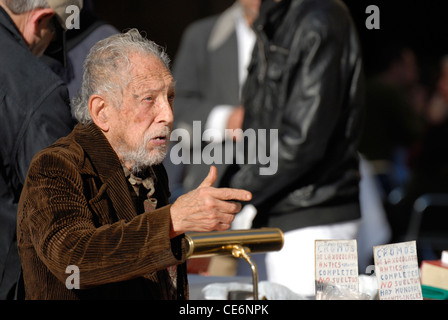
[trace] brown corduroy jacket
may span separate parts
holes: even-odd
[[[157,177],[155,197],[159,200],[157,209],[152,212],[138,213],[120,162],[116,154],[101,131],[93,124],[86,126],[78,124],[72,133],[39,153],[33,158],[23,190],[18,209],[18,246],[22,264],[26,298],[31,299],[188,299],[188,287],[185,263],[185,241],[182,235],[170,240],[170,213],[168,181],[163,165],[153,167]],[[177,280],[171,282],[167,269],[171,266],[177,266]],[[79,274],[72,273],[78,267]],[[78,279],[80,287],[76,288]]]

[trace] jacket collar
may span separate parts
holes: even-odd
[[[294,5],[299,5],[303,0],[282,0],[279,2],[272,0],[264,0],[261,5],[259,15],[257,19],[254,23],[254,29],[259,32],[264,31],[264,32],[270,40],[277,29],[278,25],[282,23],[284,18],[287,13],[290,6],[294,3]]]
[[[12,19],[11,18],[5,10],[4,8],[0,6],[0,25],[9,32],[14,39],[24,47],[28,49],[29,51],[29,49],[26,43],[19,30]]]
[[[236,22],[237,14],[242,14],[242,6],[237,0],[233,5],[220,14],[216,21],[210,34],[209,39],[207,46],[208,50],[213,51],[227,41],[232,34],[236,31]]]
[[[118,170],[122,170],[121,162],[107,139],[98,127],[94,123],[87,125],[77,124],[74,130],[75,139],[81,146],[84,149],[93,165],[100,178],[105,181]]]
[[[94,123],[87,125],[77,124],[73,132],[75,140],[83,149],[86,155],[93,166],[93,171],[87,170],[92,174],[95,172],[106,186],[106,191],[112,202],[113,206],[116,210],[118,218],[128,221],[136,216],[135,208],[124,173],[120,160],[107,139],[98,127]]]

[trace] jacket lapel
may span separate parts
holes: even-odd
[[[95,124],[85,125],[78,124],[74,131],[76,141],[80,144],[92,164],[102,183],[108,186],[106,191],[112,203],[113,208],[116,210],[117,218],[121,220],[129,221],[136,216],[135,209],[121,164],[115,152],[102,132]]]

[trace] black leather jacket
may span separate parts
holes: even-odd
[[[4,9],[0,7],[0,59],[1,63],[0,72],[0,170],[0,299],[11,298],[20,270],[20,262],[17,251],[16,234],[17,205],[30,162],[35,153],[52,143],[58,138],[69,134],[74,125],[69,106],[68,91],[62,80],[32,54],[18,30]]]
[[[231,187],[250,189],[253,194],[253,203],[259,211],[254,226],[276,226],[287,230],[301,227],[355,219],[359,217],[358,189],[359,179],[357,147],[363,110],[363,83],[361,53],[356,30],[346,7],[338,0],[283,0],[279,3],[264,1],[260,15],[254,26],[258,38],[243,95],[245,110],[244,129],[278,129],[278,171],[273,175],[260,175],[261,164],[241,166],[230,182]]]

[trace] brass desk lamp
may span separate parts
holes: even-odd
[[[253,299],[258,301],[258,272],[256,264],[251,260],[251,254],[256,253],[261,253],[273,251],[278,251],[282,249],[284,240],[282,230],[275,228],[259,228],[261,229],[237,230],[231,230],[220,232],[190,232],[185,234],[188,244],[187,258],[192,258],[207,257],[219,255],[231,255],[237,258],[242,258],[249,263],[252,272],[253,290]]]

